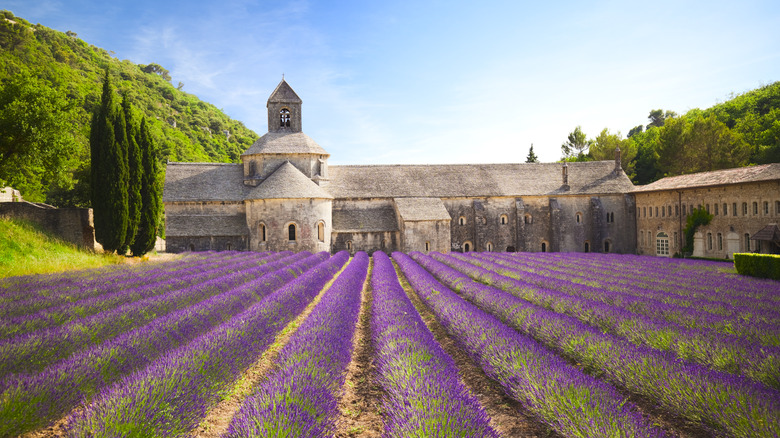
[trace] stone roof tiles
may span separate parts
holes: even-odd
[[[769,241],[780,245],[780,229],[776,223],[772,223],[774,224],[769,224],[754,234],[751,238],[753,240]]]
[[[404,222],[431,221],[452,220],[449,214],[440,198],[394,198],[395,205],[400,216]]]
[[[758,182],[765,181],[780,180],[780,163],[769,164],[720,170],[668,177],[659,180],[649,184],[635,187],[633,192],[647,192],[669,190],[683,189],[731,184]]]
[[[246,199],[301,199],[305,198],[324,199],[332,199],[332,196],[307,177],[293,165],[288,160],[278,168],[261,183],[256,187],[252,188],[246,196]]]
[[[630,192],[634,186],[624,172],[614,173],[614,161],[568,163],[568,189],[562,185],[562,165],[557,163],[486,164],[440,165],[365,165],[329,166],[329,184],[324,188],[336,198],[459,197],[514,196],[581,194],[609,194]]]
[[[291,87],[283,78],[269,97],[268,102],[295,103],[302,103],[302,101],[295,91]]]
[[[243,183],[243,168],[241,164],[201,163],[179,163],[171,162],[167,164],[163,197],[163,202],[190,201],[244,201],[245,187]]]
[[[396,215],[394,209],[390,206],[381,206],[381,207],[346,209],[334,209],[332,212],[332,223],[333,231],[338,232],[377,232],[398,231]]]
[[[326,155],[330,155],[310,137],[302,132],[269,132],[261,137],[249,148],[241,155],[268,154],[307,154]]]

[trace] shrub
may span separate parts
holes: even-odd
[[[780,280],[780,255],[743,253],[734,253],[734,262],[736,269],[739,274],[762,278],[768,278],[776,280]]]

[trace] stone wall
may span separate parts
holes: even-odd
[[[260,199],[247,201],[247,221],[250,239],[250,249],[258,251],[283,251],[287,250],[295,252],[306,251],[314,252],[331,251],[332,217],[332,201],[328,199]],[[291,223],[295,228],[295,240],[289,240],[289,227]],[[321,236],[318,227],[320,223],[324,224]],[[265,226],[265,240],[262,235]]]
[[[639,192],[635,194],[636,204],[637,253],[649,255],[663,255],[663,245],[659,248],[659,239],[669,239],[669,256],[681,251],[686,217],[695,208],[702,206],[714,215],[710,224],[697,229],[701,234],[700,256],[716,258],[732,258],[733,252],[756,252],[760,250],[759,243],[749,238],[770,223],[778,223],[780,219],[780,181],[763,182],[738,184],[720,186],[651,192]]]
[[[406,221],[402,222],[401,231],[401,250],[406,253],[414,251],[418,251],[426,253],[433,251],[448,253],[451,245],[450,240],[451,236],[450,225],[450,221],[446,220],[431,220],[429,221]]]
[[[30,221],[37,224],[47,231],[64,240],[80,247],[92,250],[100,249],[100,245],[95,242],[92,209],[80,208],[56,208],[43,204],[39,204],[24,201],[20,202],[0,202],[0,216]]]
[[[375,231],[369,232],[352,231],[348,232],[333,233],[332,238],[332,252],[335,253],[347,249],[352,255],[358,251],[364,251],[370,254],[377,251],[382,251],[389,255],[394,251],[400,251],[400,235],[398,231]]]

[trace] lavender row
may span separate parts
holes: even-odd
[[[585,323],[624,338],[635,344],[673,352],[683,360],[696,362],[721,371],[742,375],[780,390],[780,348],[756,345],[734,336],[718,333],[711,330],[690,329],[668,321],[650,318],[633,312],[579,296],[544,288],[533,287],[512,278],[505,277],[452,256],[434,253],[433,258],[473,278],[477,278],[535,305],[574,317]],[[428,268],[424,258],[418,256],[413,258]]]
[[[248,258],[228,263],[221,263],[204,270],[199,267],[193,268],[182,273],[180,277],[175,277],[160,281],[154,278],[150,279],[149,283],[141,287],[128,289],[119,289],[114,292],[92,297],[75,302],[67,303],[31,314],[0,321],[0,337],[18,336],[44,329],[57,327],[68,322],[100,313],[120,305],[160,295],[170,291],[183,288],[224,275],[230,272],[239,271],[257,265],[258,259]]]
[[[625,293],[610,291],[594,287],[541,276],[536,274],[514,270],[487,260],[453,253],[453,256],[484,268],[488,271],[512,278],[530,289],[541,287],[554,290],[564,291],[572,295],[582,297],[626,310],[652,318],[669,321],[685,327],[703,330],[710,330],[724,334],[738,336],[748,342],[753,342],[768,346],[780,346],[780,325],[758,321],[752,321],[747,314],[717,315],[694,308],[683,307]],[[483,281],[491,281],[487,277]]]
[[[388,256],[380,252],[375,252],[371,283],[373,298],[371,309],[371,329],[379,380],[387,395],[383,402],[385,416],[385,436],[401,438],[413,436],[464,436],[499,437],[489,423],[489,417],[477,400],[460,381],[457,367],[453,360],[436,341],[401,286],[393,265]]]
[[[425,262],[426,268],[447,284],[456,285],[460,294],[521,332],[528,334],[586,368],[591,368],[630,391],[650,398],[671,412],[730,436],[771,436],[780,429],[780,393],[744,378],[712,370],[702,366],[681,361],[672,354],[634,345],[623,339],[587,325],[572,317],[541,308],[505,292],[473,281],[467,276],[444,264],[422,255],[414,255]]]
[[[394,258],[411,284],[447,330],[483,369],[486,374],[500,383],[508,395],[519,401],[564,436],[657,437],[667,436],[663,431],[653,426],[644,418],[635,405],[629,402],[612,386],[583,373],[536,341],[503,324],[495,317],[477,308],[434,279],[431,274],[402,253],[393,253]]]
[[[306,319],[281,350],[275,364],[275,370],[256,390],[254,394],[247,398],[233,419],[225,436],[230,437],[256,437],[283,436],[287,434],[304,437],[332,437],[335,433],[335,419],[338,413],[338,398],[344,383],[347,366],[351,359],[354,334],[360,309],[362,288],[367,274],[369,259],[365,252],[357,252],[349,264],[331,285]]]
[[[85,289],[91,290],[99,287],[106,283],[111,284],[134,278],[142,278],[141,274],[169,270],[185,269],[195,264],[205,263],[214,258],[232,258],[237,254],[225,253],[220,255],[208,254],[186,257],[183,261],[130,265],[110,265],[97,268],[43,275],[39,274],[5,279],[1,281],[0,291],[0,303],[4,303],[28,299],[32,297],[43,298],[51,296],[67,295]]]
[[[198,259],[194,262],[181,266],[171,264],[161,267],[142,270],[130,271],[122,279],[101,277],[99,272],[95,271],[91,276],[71,285],[64,284],[48,289],[41,289],[33,286],[13,291],[24,297],[0,304],[0,317],[9,318],[22,316],[60,305],[66,304],[123,290],[137,288],[209,269],[214,269],[229,264],[235,264],[236,261],[263,258],[249,253],[240,257],[235,255],[214,257],[210,259]]]
[[[654,289],[667,289],[671,292],[677,292],[681,295],[734,301],[746,299],[774,303],[780,302],[780,286],[775,282],[756,279],[746,279],[737,275],[718,272],[714,269],[702,270],[696,269],[703,261],[658,258],[643,256],[611,254],[607,255],[599,254],[597,259],[593,254],[569,253],[546,254],[532,257],[518,253],[509,256],[514,260],[539,269],[552,269],[552,265],[558,267],[553,270],[569,275],[572,270],[589,273],[598,273],[598,278],[609,278],[610,283],[619,283],[627,287],[638,287]],[[718,265],[724,265],[719,262],[713,262]]]
[[[36,372],[87,347],[104,342],[126,331],[162,317],[174,311],[185,308],[244,283],[307,257],[309,253],[298,253],[266,264],[223,275],[201,283],[194,282],[190,287],[175,290],[156,296],[123,305],[95,315],[47,330],[31,333],[11,339],[0,341],[0,377],[13,373],[31,373]]]
[[[33,429],[60,417],[79,403],[89,400],[105,388],[129,373],[142,369],[172,349],[184,345],[244,311],[255,303],[294,279],[297,275],[329,257],[326,253],[320,253],[261,277],[236,289],[230,290],[190,307],[156,319],[146,325],[124,333],[108,342],[87,349],[36,374],[11,376],[4,379],[0,384],[0,436],[16,435]]]
[[[743,315],[750,315],[751,319],[757,319],[763,322],[776,324],[780,323],[780,310],[776,309],[778,303],[768,299],[751,299],[730,295],[723,297],[711,291],[707,293],[693,293],[688,289],[677,286],[671,287],[667,284],[664,288],[657,286],[651,289],[634,284],[628,283],[617,277],[598,274],[598,280],[594,280],[593,271],[582,273],[570,268],[565,272],[561,272],[550,275],[542,274],[546,277],[551,277],[561,281],[570,282],[572,286],[585,285],[591,286],[596,282],[598,288],[654,300],[683,308],[693,308],[718,315],[730,315],[737,312]],[[490,261],[514,270],[521,269],[514,257],[483,253],[474,258]]]
[[[224,392],[246,368],[257,360],[283,328],[302,311],[349,258],[347,252],[342,252],[319,264],[288,284],[209,332],[175,350],[169,352],[146,368],[129,375],[112,386],[101,391],[99,396],[82,411],[73,413],[68,419],[69,437],[103,437],[126,436],[163,437],[188,435]]]

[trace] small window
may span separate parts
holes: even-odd
[[[758,215],[758,202],[753,202],[753,215]]]
[[[658,217],[659,217],[659,207],[655,207],[655,216]]]
[[[723,249],[723,240],[722,233],[717,233],[717,247],[718,251],[722,251]]]
[[[319,242],[324,242],[325,240],[325,226],[324,222],[320,221],[317,225],[318,237]]]
[[[500,217],[500,224],[502,225],[506,225],[508,222],[508,217],[506,214],[502,214]]]
[[[195,247],[194,244],[190,244],[190,251],[194,252],[195,251]]]
[[[430,250],[430,242],[426,241],[425,244],[425,252],[429,252]]]
[[[541,245],[541,252],[547,252],[547,246],[546,242],[542,242]]]
[[[727,203],[723,203],[722,208],[724,217],[728,215],[728,205]]]
[[[776,204],[775,215],[780,215],[780,201],[776,201],[775,206]]]
[[[579,211],[577,214],[576,212],[576,223],[581,223],[582,221],[582,215]]]
[[[465,217],[464,216],[460,216],[459,219],[459,225],[464,226],[462,225],[466,225],[467,222]]]
[[[745,233],[744,236],[744,251],[750,251],[750,235],[749,233]]]
[[[584,244],[584,251],[585,253],[589,253],[590,251],[590,244],[587,240]]]
[[[643,217],[647,217],[647,208],[645,207],[643,207]]]
[[[346,247],[347,251],[351,253],[353,248],[352,241],[347,241],[346,243]]]
[[[229,243],[227,243],[226,248],[227,251],[230,251],[231,249],[231,244]]]
[[[712,233],[707,233],[707,249],[710,251],[714,250],[713,249],[713,238]]]
[[[662,207],[661,210],[661,217],[665,217],[666,215],[666,209]]]
[[[611,248],[611,244],[609,240],[605,240],[607,241],[604,241],[604,251],[605,253],[609,253]]]
[[[525,224],[532,224],[532,216],[529,214],[527,214],[524,216],[524,220]]]
[[[675,232],[673,234],[674,241],[673,239],[674,247],[677,248],[678,246],[678,234],[679,233]]]
[[[764,201],[763,205],[764,215],[769,215],[769,203],[766,201]]]
[[[471,243],[469,242],[464,242],[463,247],[463,252],[470,252],[471,250]]]
[[[715,216],[719,215],[719,206],[718,204],[714,204],[714,214]]]
[[[387,240],[385,239],[384,238],[381,242],[381,249],[386,249],[387,244]]]
[[[283,127],[290,127],[290,111],[286,108],[282,108],[280,112],[280,126]]]
[[[709,215],[710,213],[710,204],[706,204],[706,211]]]
[[[493,250],[493,244],[490,242],[489,241],[486,245],[486,251],[488,252],[492,252]]]
[[[297,232],[295,224],[289,224],[288,227],[288,240],[292,242],[297,240]]]
[[[672,215],[672,209],[671,205],[668,205],[667,208],[667,214],[670,218]]]
[[[743,202],[742,207],[743,213],[742,211],[743,216],[747,216],[748,214],[748,204],[745,202]]]
[[[736,217],[738,214],[737,207],[737,203],[732,203],[732,216]]]
[[[685,216],[687,215],[686,209],[686,205],[684,203],[682,206],[682,215]]]
[[[262,224],[262,222],[259,226],[259,233],[260,241],[262,242],[266,242],[267,240],[266,228],[265,224]]]
[[[679,205],[675,205],[674,207],[675,217],[678,217],[679,215]]]

